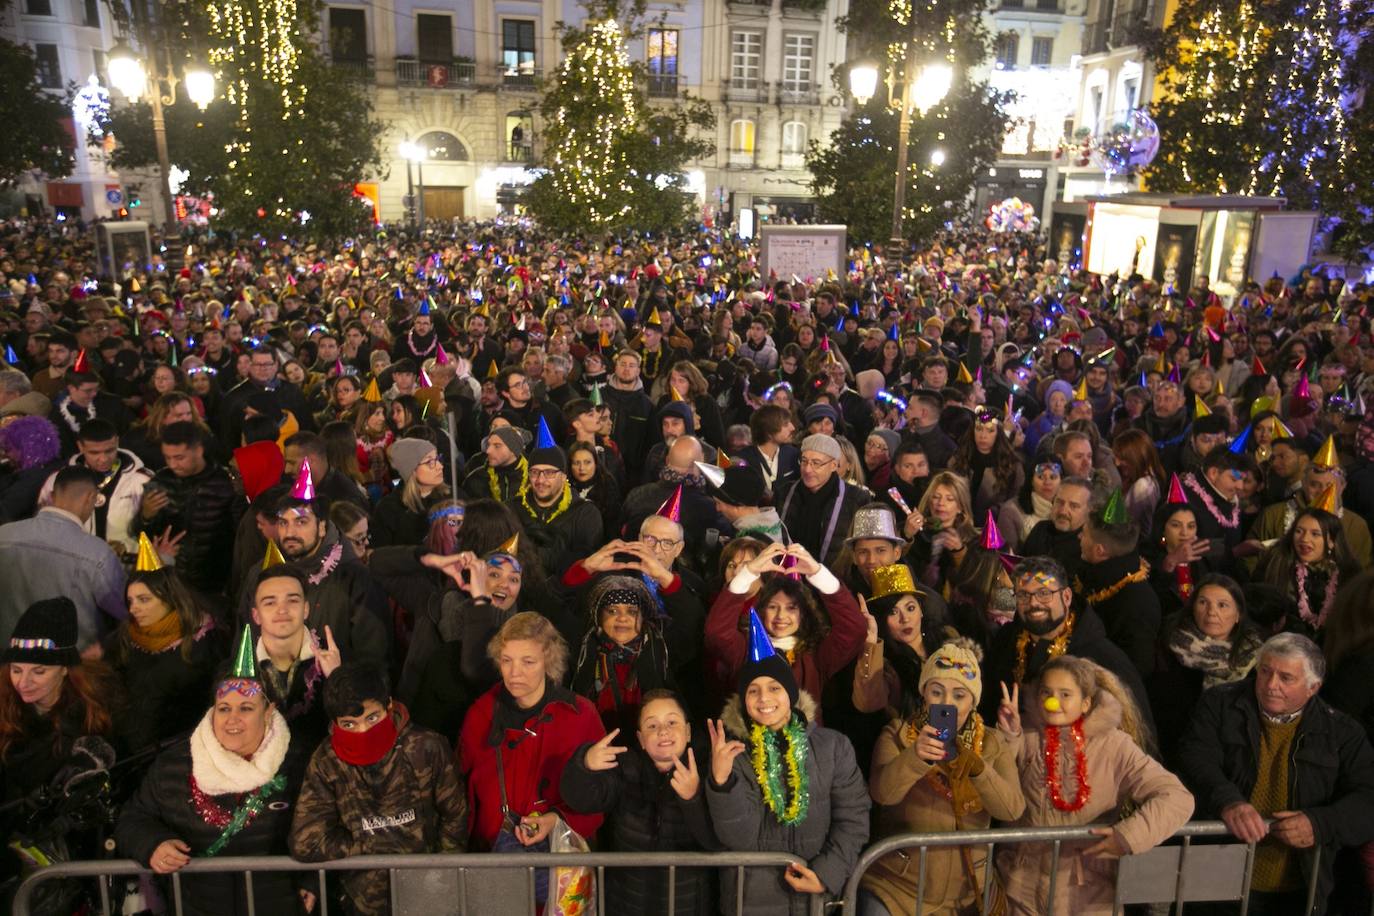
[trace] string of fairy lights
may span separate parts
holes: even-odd
[[[225,151],[231,155],[227,168],[239,178],[244,195],[252,199],[258,195],[253,153],[253,112],[259,103],[253,94],[276,94],[277,100],[266,99],[273,114],[285,122],[302,114],[309,88],[296,79],[299,67],[300,19],[296,0],[213,0],[206,5],[212,44],[207,55],[219,81],[225,86],[226,99],[238,109],[238,129]],[[287,202],[278,197],[273,208],[276,215],[289,218],[292,214]],[[295,156],[304,166],[304,137],[297,137]],[[283,158],[293,156],[291,150],[284,148],[278,151]]]
[[[572,48],[558,68],[558,80],[563,92],[569,93],[572,103],[559,106],[548,131],[554,153],[553,188],[567,201],[584,209],[590,224],[601,228],[629,214],[627,174],[631,171],[623,139],[638,128],[639,104],[623,33],[614,19],[590,23],[585,38]]]
[[[901,28],[906,29],[911,25],[913,16],[920,13],[923,20],[931,22],[939,21],[939,28],[922,29],[918,35],[887,43],[888,70],[900,79],[904,78],[908,55],[915,55],[918,60],[930,60],[942,58],[953,66],[955,62],[953,52],[958,24],[955,16],[946,11],[942,13],[940,0],[926,0],[923,10],[917,11],[913,0],[889,0],[887,8],[889,17]],[[938,191],[939,174],[928,160],[913,158],[907,164],[907,179],[910,184],[930,184]],[[904,206],[904,219],[932,213],[935,208],[929,199],[923,199],[914,206]],[[947,114],[941,109],[932,116],[943,120]],[[945,133],[939,130],[936,135],[937,142],[945,140]]]

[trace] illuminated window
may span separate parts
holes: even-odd
[[[737,119],[732,122],[730,132],[730,150],[736,152],[753,153],[755,146],[755,123],[748,119]]]

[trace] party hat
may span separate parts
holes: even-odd
[[[1293,431],[1276,416],[1272,418],[1274,422],[1273,431],[1273,440],[1276,441],[1293,438]]]
[[[799,581],[801,577],[794,569],[797,561],[795,556],[791,554],[786,554],[783,558],[781,565],[782,570],[788,578],[794,581]]]
[[[1165,338],[1165,331],[1163,325],[1159,322],[1155,322],[1149,330],[1149,337],[1159,339]]]
[[[134,571],[141,572],[157,571],[163,567],[159,556],[145,533],[140,532],[138,553]]]
[[[6,344],[5,349],[5,360],[12,366],[17,366],[19,362],[17,355],[10,344]]]
[[[669,497],[659,508],[655,514],[669,519],[677,523],[681,524],[681,504],[683,493],[683,484],[678,484],[674,491]]]
[[[646,327],[655,325],[662,326],[662,320],[659,312],[656,306],[652,308],[652,309],[645,323]]]
[[[608,349],[612,344],[611,338],[608,332],[602,331],[599,336],[598,345],[600,349]]]
[[[1312,461],[1313,465],[1324,470],[1329,470],[1339,467],[1339,462],[1334,435],[1329,435]]]
[[[890,326],[887,337],[891,340],[896,341],[900,341],[900,331],[898,323],[894,322],[894,324]]]
[[[604,403],[601,392],[601,385],[592,385],[588,393],[588,399],[594,407],[601,407]]]
[[[1024,558],[1011,552],[998,552],[997,556],[1008,576],[1014,575],[1015,569]]]
[[[1112,491],[1102,512],[1101,520],[1105,524],[1112,525],[1125,524],[1130,520],[1125,504],[1125,499],[1119,486]]]
[[[1335,485],[1333,484],[1327,486],[1317,501],[1313,504],[1313,508],[1322,510],[1333,514],[1337,514],[1337,495]]]
[[[1153,371],[1163,376],[1168,371],[1168,367],[1163,352],[1160,352],[1154,366]]]
[[[346,366],[343,364],[341,359],[337,359],[334,369],[337,376],[342,376],[346,374],[347,370]]]
[[[416,316],[430,316],[430,300],[428,296],[423,300],[421,302]]]
[[[1250,416],[1253,417],[1259,413],[1268,410],[1273,410],[1276,405],[1274,398],[1267,396],[1262,396],[1254,401],[1251,406],[1250,412]]]
[[[725,474],[722,469],[712,464],[708,464],[704,462],[696,461],[694,465],[710,485],[714,488],[719,489],[724,486],[725,480]]]
[[[286,563],[285,559],[275,541],[269,540],[261,568],[263,570]]]
[[[141,292],[141,286],[136,278],[131,278],[129,282],[128,291],[135,294]]]
[[[313,501],[316,497],[315,487],[308,458],[303,458],[300,467],[296,480],[290,493],[290,498],[294,500]]]
[[[1167,378],[1168,381],[1179,385],[1181,381],[1178,365],[1174,363],[1170,368]]]
[[[1300,375],[1293,392],[1293,398],[1311,399],[1311,392],[1309,380],[1305,375]]]
[[[517,556],[519,545],[519,533],[517,532],[497,547],[494,553],[503,554],[510,556]]]
[[[998,528],[993,510],[989,509],[980,542],[981,549],[992,551],[1000,551],[1006,546]]]
[[[382,402],[382,398],[376,378],[374,377],[369,383],[362,395],[363,400],[372,403]]]
[[[72,367],[72,371],[76,373],[82,374],[91,372],[86,349],[82,348],[78,353],[77,357]]]
[[[438,345],[434,359],[435,365],[447,365],[450,361],[442,345]]]
[[[973,384],[973,379],[966,366],[961,360],[958,364],[958,372],[956,379],[956,383]]]
[[[1086,375],[1079,382],[1073,393],[1073,400],[1078,401],[1088,401],[1088,394],[1086,386]]]
[[[1172,473],[1170,478],[1167,499],[1167,504],[1186,504],[1188,501],[1183,491],[1180,479],[1176,473]]]
[[[776,655],[776,651],[773,646],[770,638],[759,617],[755,608],[751,607],[749,612],[750,616],[748,655],[748,662],[756,663]]]
[[[486,378],[490,379],[494,379],[500,374],[495,361],[493,360],[489,365]]]
[[[245,624],[234,656],[230,677],[256,680],[258,676],[257,672],[255,647],[250,624]]]
[[[829,354],[830,350],[830,342],[828,336],[822,336],[819,348],[821,352]]]
[[[1258,356],[1255,356],[1252,362],[1251,371],[1251,375],[1264,376],[1269,374]]]
[[[1229,450],[1235,454],[1242,454],[1246,451],[1252,427],[1248,424],[1229,446]]]
[[[733,465],[728,455],[722,449],[718,449],[716,453],[716,466],[723,470],[728,470]]]
[[[685,399],[672,384],[668,385],[672,401],[677,402],[685,401]]]
[[[539,416],[538,423],[536,441],[536,449],[543,449],[554,448],[556,444],[549,428],[543,416]]]
[[[1211,415],[1212,411],[1200,397],[1195,400],[1194,409],[1194,419]]]

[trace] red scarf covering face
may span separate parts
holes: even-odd
[[[353,766],[370,766],[382,760],[396,744],[400,728],[408,721],[408,712],[402,704],[394,702],[392,708],[387,711],[387,715],[368,730],[361,732],[340,729],[336,722],[331,726],[330,739],[331,745],[341,760]]]

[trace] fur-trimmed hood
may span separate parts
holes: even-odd
[[[720,718],[726,730],[733,738],[747,742],[750,729],[746,722],[742,699],[736,692],[728,697],[720,714]],[[808,731],[815,726],[819,706],[815,699],[805,690],[800,690],[795,710],[804,716]]]
[[[1123,715],[1123,710],[1118,699],[1107,690],[1099,690],[1099,695],[1085,717],[1084,734],[1086,738],[1092,738],[1109,732],[1121,726]],[[1045,728],[1043,709],[1038,702],[1030,702],[1022,712],[1025,727],[1042,732]]]

